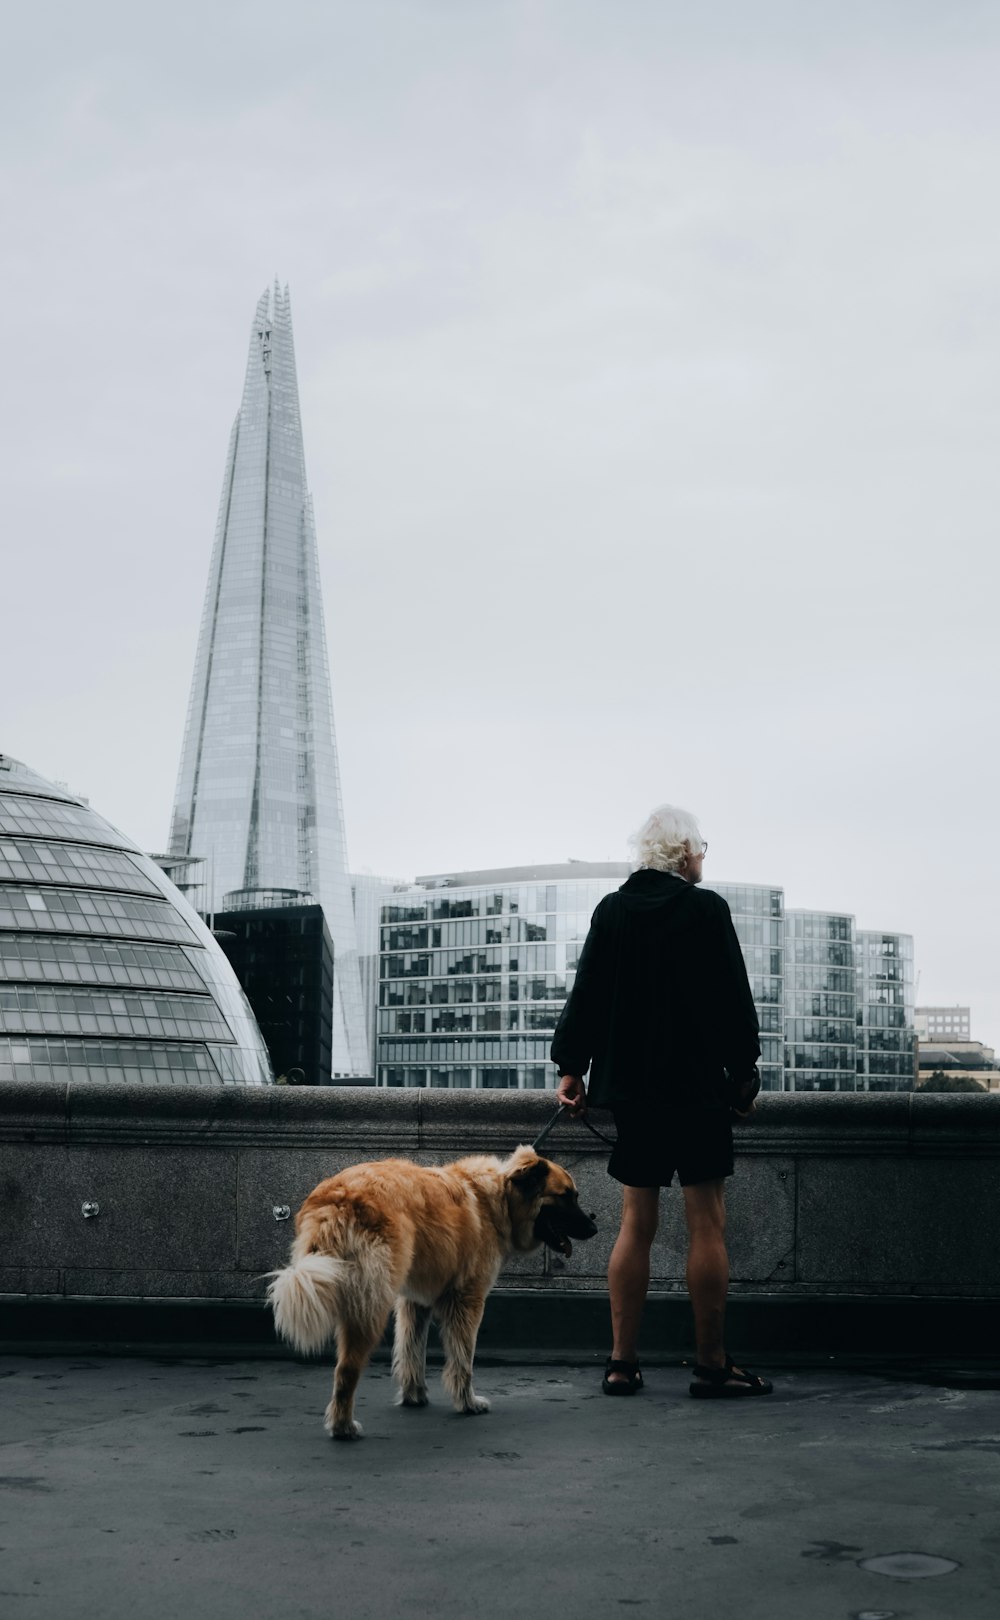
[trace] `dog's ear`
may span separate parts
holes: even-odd
[[[512,1171],[509,1178],[512,1185],[528,1203],[542,1192],[547,1181],[550,1167],[546,1159],[536,1158]]]

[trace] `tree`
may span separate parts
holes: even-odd
[[[987,1091],[987,1086],[968,1075],[950,1075],[939,1069],[932,1072],[928,1078],[920,1081],[916,1089],[925,1092],[948,1093],[971,1093]]]

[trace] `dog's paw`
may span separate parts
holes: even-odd
[[[326,1425],[327,1431],[334,1441],[353,1441],[361,1439],[364,1433],[361,1423],[356,1420],[352,1420],[346,1424],[334,1425]]]
[[[427,1406],[429,1402],[429,1396],[426,1388],[415,1387],[401,1390],[397,1397],[397,1404],[406,1407],[418,1408]]]
[[[352,1418],[336,1418],[332,1405],[327,1408],[324,1417],[324,1429],[329,1436],[336,1440],[355,1440],[361,1438],[364,1432],[361,1423]]]
[[[479,1415],[487,1413],[491,1410],[491,1402],[486,1398],[471,1393],[462,1404],[456,1408],[462,1415]]]

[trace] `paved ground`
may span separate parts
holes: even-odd
[[[395,1409],[384,1365],[365,1375],[359,1409],[368,1437],[355,1445],[333,1445],[321,1431],[328,1370],[287,1361],[165,1362],[80,1357],[0,1358],[0,1613],[8,1620],[287,1620],[550,1615],[555,1620],[590,1620],[637,1611],[674,1620],[848,1620],[993,1617],[1000,1569],[1000,1397],[994,1391],[892,1380],[869,1373],[783,1372],[774,1398],[737,1404],[692,1402],[682,1367],[653,1368],[640,1398],[613,1401],[600,1396],[594,1371],[555,1366],[483,1366],[476,1385],[495,1402],[492,1415],[453,1417],[433,1381],[434,1404],[424,1412]],[[900,1578],[861,1568],[867,1558],[902,1552],[956,1563],[948,1573]]]

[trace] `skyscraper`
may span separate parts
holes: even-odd
[[[333,1074],[346,1077],[371,1073],[349,883],[314,522],[306,477],[288,289],[277,285],[257,302],[242,400],[231,434],[188,712],[170,836],[170,855],[205,858],[208,911],[317,900],[324,909],[335,949]]]

